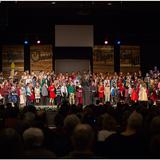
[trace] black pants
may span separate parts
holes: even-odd
[[[42,96],[42,103],[43,105],[47,105],[47,96]]]

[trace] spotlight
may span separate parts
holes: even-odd
[[[50,3],[53,5],[55,5],[57,3],[53,1],[53,2]]]
[[[26,41],[25,39],[24,44],[26,44],[27,46],[28,42],[27,39]]]
[[[40,40],[37,40],[37,44],[40,44],[41,43]]]
[[[106,40],[105,39],[104,44],[108,44],[108,41]]]
[[[108,2],[107,5],[110,6],[113,4],[110,2]]]
[[[117,43],[119,45],[122,43],[118,40]]]

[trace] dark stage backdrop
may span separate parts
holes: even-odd
[[[85,71],[90,71],[90,61],[87,59],[56,59],[55,63],[56,67],[56,73],[62,72],[63,73],[67,72],[70,73],[77,71],[80,71],[82,73]]]
[[[145,43],[141,45],[141,52],[140,57],[141,55],[140,59],[141,63],[141,69],[143,73],[144,74],[150,70],[153,70],[154,66],[158,66],[156,67],[160,68],[159,55],[159,43],[155,43],[155,44],[150,43],[146,44]]]
[[[91,67],[92,51],[92,47],[56,47],[55,50],[55,69],[56,73],[61,72],[66,72],[79,71],[83,72],[84,70],[87,71],[91,71]]]
[[[68,69],[68,72],[77,71],[81,71],[87,70],[91,71],[92,69],[93,64],[92,60],[92,56],[94,41],[94,29],[93,25],[55,25],[55,50],[54,54],[55,60],[55,71],[58,72],[66,72]]]
[[[55,46],[58,47],[93,47],[94,43],[94,29],[93,25],[55,25]]]

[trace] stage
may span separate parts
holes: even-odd
[[[58,106],[56,105],[35,105],[36,109],[39,110],[53,110],[57,111],[58,110]]]

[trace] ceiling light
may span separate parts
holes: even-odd
[[[110,6],[113,4],[110,2],[108,2],[107,5]]]
[[[50,3],[53,5],[55,5],[57,3],[53,1],[53,2]]]

